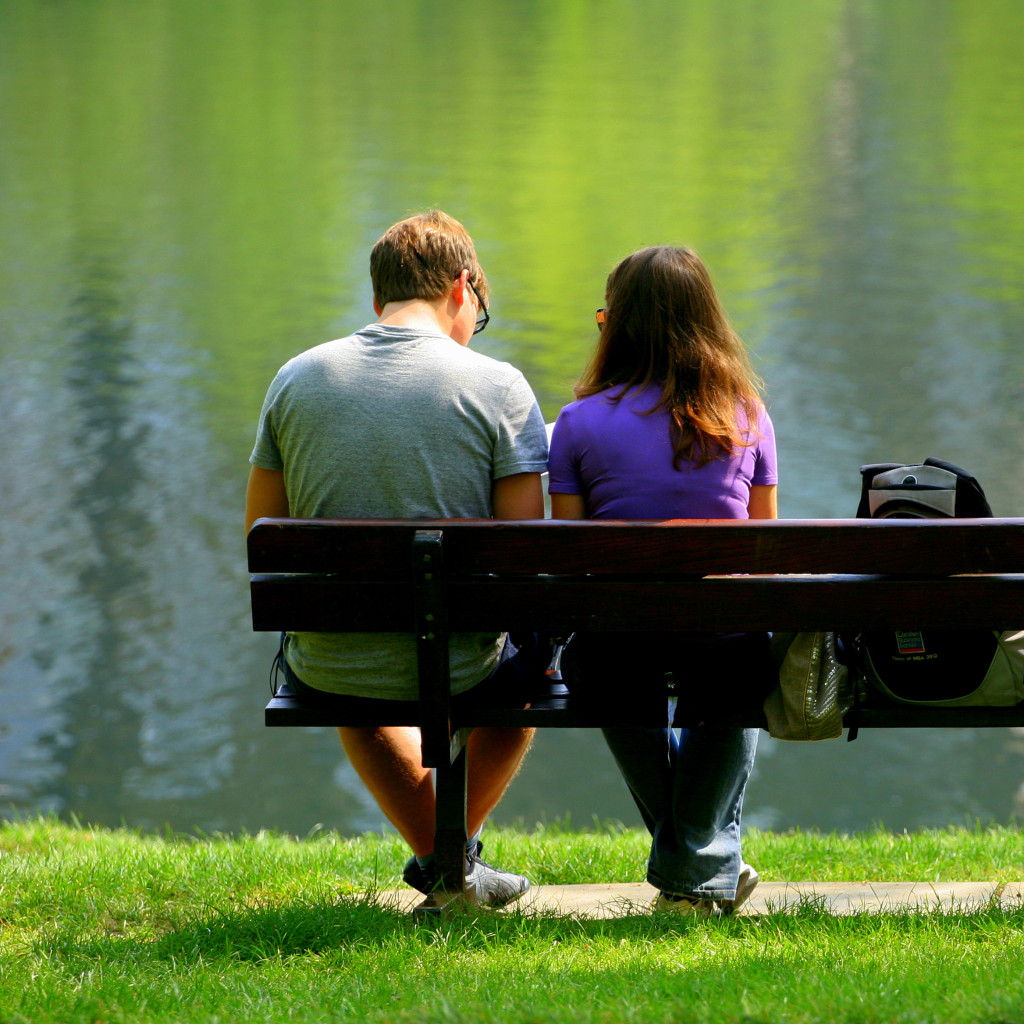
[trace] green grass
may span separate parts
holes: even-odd
[[[749,1022],[766,1021],[1024,1021],[1024,908],[941,914],[904,912],[836,918],[811,901],[788,913],[715,921],[665,920],[647,916],[601,921],[479,912],[432,924],[419,923],[380,902],[374,892],[394,886],[406,852],[393,836],[367,836],[348,840],[323,832],[302,840],[278,835],[189,838],[70,826],[49,819],[0,824],[0,1022],[271,1021]],[[880,830],[852,836],[749,832],[744,852],[767,880],[1014,880],[1024,880],[1024,836],[1014,828],[976,828],[892,834]],[[580,831],[550,826],[529,831],[488,830],[487,859],[515,866],[540,884],[641,879],[648,840],[638,832],[611,827]]]

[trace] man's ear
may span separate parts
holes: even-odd
[[[467,298],[469,273],[469,269],[463,269],[455,280],[450,294],[457,307],[461,309]]]
[[[373,300],[373,307],[375,314],[379,317],[382,313],[383,308],[380,304],[375,297]]]

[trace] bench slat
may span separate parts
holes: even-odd
[[[271,697],[265,708],[265,726],[304,726],[308,727],[343,726],[387,726],[400,725],[413,726],[421,724],[418,705],[411,708],[403,702],[389,702],[400,707],[361,713],[348,710],[343,714],[324,707],[307,705],[289,692]]]
[[[606,707],[589,707],[563,698],[547,702],[543,709],[481,709],[453,720],[453,730],[463,726],[528,727],[535,724],[547,727],[591,728],[608,725],[608,712]],[[392,712],[385,721],[380,715],[362,715],[322,708],[311,708],[293,695],[282,695],[271,698],[265,709],[265,725],[271,726],[419,725],[419,721],[415,714]],[[659,714],[648,707],[632,705],[615,708],[616,724],[654,727],[664,724],[665,712]]]
[[[934,707],[900,706],[881,708],[862,707],[847,717],[861,727],[880,728],[917,727],[967,728],[990,727],[1024,727],[1024,704],[1013,707]],[[597,728],[608,724],[608,708],[604,706],[588,706],[576,700],[563,698],[545,702],[545,707],[526,709],[479,709],[453,723],[456,728],[463,725],[484,726],[513,726],[547,728]],[[351,713],[342,714],[319,708],[310,708],[291,696],[281,696],[270,699],[265,711],[265,725],[271,726],[408,725],[417,723],[415,716],[395,712],[384,719],[378,714],[364,720]],[[664,715],[646,708],[620,703],[614,709],[616,724],[653,727],[664,724]],[[755,713],[733,717],[723,711],[716,715],[715,725],[762,728],[765,724],[763,717]],[[699,724],[687,721],[687,725]]]
[[[881,708],[859,708],[848,714],[844,725],[877,728],[923,727],[942,728],[991,727],[1024,727],[1024,703],[1011,707],[932,707],[904,705]],[[609,709],[578,707],[571,698],[553,702],[559,706],[537,710],[480,709],[459,723],[477,726],[502,725],[572,728],[600,727],[609,725]],[[731,714],[726,709],[715,713],[715,727],[766,728],[766,721],[760,712]],[[632,714],[625,704],[616,704],[614,710],[616,724],[664,725],[663,717]],[[692,727],[700,726],[702,721],[686,719],[681,724]]]
[[[699,520],[658,523],[604,521],[562,522],[325,520],[262,519],[249,531],[249,571],[341,573],[379,579],[411,579],[408,553],[415,530],[443,528],[447,572],[456,575],[483,571],[500,574],[612,574],[646,573],[692,575],[795,572],[900,574],[920,572],[923,565],[933,574],[1024,572],[1024,519],[761,521]],[[829,527],[828,545],[822,545],[821,526]]]
[[[336,632],[340,630],[362,632],[412,632],[414,625],[413,594],[409,583],[349,580],[321,576],[253,575],[250,585],[254,631],[285,631]]]
[[[449,627],[455,631],[543,630],[556,633],[587,629],[644,631],[717,630],[826,630],[956,628],[1024,629],[1024,574],[999,576],[970,576],[908,581],[867,576],[737,577],[683,581],[613,581],[598,577],[580,578],[451,580],[448,584]],[[252,584],[253,621],[255,630],[412,632],[415,618],[409,585],[312,576],[256,576]]]

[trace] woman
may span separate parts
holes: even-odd
[[[563,409],[554,428],[549,473],[553,518],[674,519],[683,518],[764,519],[777,517],[777,469],[773,429],[743,345],[729,325],[701,259],[689,248],[653,247],[623,259],[608,278],[605,308],[597,311],[600,334],[595,356],[575,389],[577,400]],[[758,729],[680,729],[664,729],[614,728],[603,732],[652,836],[647,880],[659,890],[656,910],[709,916],[732,912],[750,896],[759,877],[741,858],[740,811],[755,752]],[[686,709],[760,702],[772,683],[767,634],[723,636],[699,632],[700,622],[681,622],[682,634],[614,634],[577,636],[574,654],[580,683],[590,692],[660,685],[671,672]]]

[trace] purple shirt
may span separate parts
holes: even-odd
[[[554,428],[549,461],[549,492],[584,496],[589,519],[746,519],[751,485],[777,485],[777,462],[773,425],[763,407],[754,432],[749,429],[742,409],[737,413],[745,440],[754,442],[748,447],[738,447],[731,456],[716,458],[698,469],[683,460],[680,470],[673,467],[669,412],[663,410],[645,415],[661,398],[661,385],[631,391],[617,403],[609,399],[623,390],[616,387],[574,402],[562,409]]]

